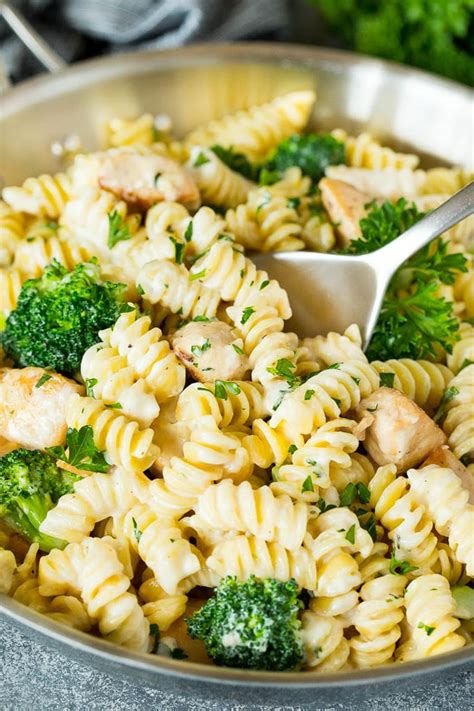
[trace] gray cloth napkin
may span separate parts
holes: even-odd
[[[40,33],[67,62],[107,53],[147,48],[171,47],[191,42],[263,38],[268,39],[286,39],[288,25],[287,0],[10,0],[11,4],[17,6]],[[0,24],[0,49],[8,73],[13,80],[17,81],[37,72],[41,68],[2,20]]]

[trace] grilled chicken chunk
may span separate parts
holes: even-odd
[[[100,168],[98,179],[99,185],[105,190],[112,193],[129,204],[132,208],[142,211],[146,211],[155,203],[165,201],[172,201],[181,203],[192,210],[197,209],[200,204],[200,193],[191,175],[177,162],[164,156],[156,154],[143,154],[117,150],[107,154]]]
[[[469,471],[455,455],[451,451],[447,445],[442,445],[433,451],[422,464],[421,467],[432,465],[449,468],[460,478],[462,485],[469,493],[469,502],[474,504],[474,478]]]
[[[336,228],[340,237],[340,241],[343,246],[347,246],[352,240],[357,239],[361,236],[359,221],[365,216],[366,212],[365,206],[372,201],[369,195],[360,191],[351,185],[340,180],[325,178],[320,181],[321,196],[323,204]]]
[[[22,369],[0,369],[0,436],[19,445],[34,449],[41,449],[62,444],[65,440],[67,429],[65,414],[65,404],[68,397],[75,392],[82,393],[84,388],[61,375],[48,372],[41,368],[27,367]]]
[[[367,424],[365,430],[361,435],[368,453],[378,465],[395,464],[399,473],[418,465],[433,451],[445,443],[446,437],[444,433],[424,411],[398,390],[382,387],[363,400],[356,409],[357,416]]]
[[[172,338],[172,347],[177,357],[182,361],[193,378],[201,382],[212,382],[218,379],[226,381],[242,380],[249,367],[247,356],[242,352],[243,344],[228,324],[220,321],[210,321],[208,322],[192,322],[177,331]]]

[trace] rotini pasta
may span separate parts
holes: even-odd
[[[308,90],[290,93],[282,97],[278,97],[269,103],[217,119],[206,126],[195,130],[187,136],[186,141],[190,146],[220,144],[245,153],[251,158],[264,157],[268,151],[284,138],[302,129],[307,122],[313,104],[315,100],[315,95],[313,91]]]
[[[25,217],[19,212],[17,212],[4,202],[0,200],[0,267],[8,266],[11,262],[16,250],[25,234]]]
[[[252,183],[241,175],[233,171],[222,162],[213,151],[204,147],[197,146],[192,149],[188,165],[191,172],[201,193],[202,199],[209,204],[224,208],[232,208],[246,201],[248,194],[252,187]]]
[[[45,216],[54,219],[59,217],[71,193],[71,183],[68,175],[59,173],[54,176],[48,175],[43,175],[37,178],[28,178],[21,187],[8,187],[3,189],[3,198],[14,211],[23,212],[38,216]]]
[[[78,395],[70,398],[66,405],[66,419],[69,427],[78,429],[84,426],[92,427],[95,443],[98,448],[106,453],[112,463],[120,467],[134,471],[143,471],[149,467],[157,457],[159,449],[153,442],[153,432],[150,428],[140,430],[138,423],[120,414],[120,410],[111,409],[99,401],[89,397],[82,397]]]
[[[459,562],[465,564],[468,575],[474,578],[474,506],[468,503],[469,491],[463,488],[460,478],[449,468],[431,465],[417,470],[412,469],[408,471],[407,476],[410,482],[410,490],[415,500],[424,507],[428,515],[433,521],[438,533],[448,538],[450,548]]]

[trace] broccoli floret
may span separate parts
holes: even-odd
[[[53,458],[49,455],[38,450],[30,450],[19,448],[0,458],[0,517],[31,542],[37,542],[42,550],[49,551],[53,548],[65,546],[65,542],[46,535],[39,531],[39,527],[50,509],[54,507],[60,497],[72,491],[73,485],[80,477],[57,467]]]
[[[125,300],[126,286],[118,283],[102,281],[100,277],[100,269],[95,261],[79,264],[70,272],[58,262],[54,260],[41,277],[26,281],[21,291],[16,308],[8,315],[5,328],[0,334],[0,344],[17,366],[29,366],[48,367],[68,375],[74,374],[79,369],[83,353],[98,340],[98,331],[114,324],[120,313],[130,309]]]
[[[209,655],[217,665],[262,670],[294,670],[303,661],[303,650],[299,632],[300,623],[297,616],[303,605],[298,598],[298,587],[295,581],[282,582],[269,578],[258,581],[253,575],[245,582],[238,581],[234,576],[224,578],[209,601],[187,621],[190,636],[203,641]]]
[[[260,182],[271,183],[279,179],[286,169],[296,166],[300,168],[304,174],[310,176],[314,182],[318,182],[324,175],[327,166],[345,163],[345,145],[329,134],[309,134],[301,135],[295,134],[281,142],[267,160],[260,173]]]

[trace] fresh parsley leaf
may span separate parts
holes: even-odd
[[[292,209],[296,209],[300,206],[301,200],[299,197],[291,197],[287,199],[287,207]]]
[[[332,504],[328,504],[323,498],[320,498],[317,503],[316,505],[320,511],[322,513],[323,513],[332,509],[337,508],[336,505]]]
[[[123,407],[121,403],[119,402],[114,402],[116,403],[112,403],[106,404],[106,408],[107,407],[111,409],[123,409]]]
[[[192,320],[194,322],[207,322],[211,321],[211,319],[203,315],[197,315],[199,316],[195,316]]]
[[[154,639],[151,651],[150,653],[155,654],[157,653],[159,645],[160,639],[160,631],[158,626],[156,623],[152,623],[151,625],[150,623],[150,634]]]
[[[413,566],[407,561],[402,560],[398,560],[395,556],[394,552],[392,552],[389,569],[391,574],[398,575],[405,575],[419,568],[417,566]]]
[[[389,388],[393,388],[395,376],[395,373],[387,372],[384,372],[380,373],[380,386]]]
[[[94,386],[99,382],[96,378],[87,378],[85,382],[86,392],[86,396],[94,398],[95,396],[93,390]]]
[[[211,348],[211,344],[208,338],[206,338],[204,342],[201,346],[197,345],[192,345],[190,350],[193,355],[198,358],[200,357],[207,351]]]
[[[234,151],[232,147],[226,148],[219,145],[213,145],[211,149],[223,163],[224,163],[232,170],[239,173],[250,180],[255,181],[258,179],[258,166],[254,164],[242,153]]]
[[[142,285],[138,283],[137,286],[137,293],[141,296],[143,296],[145,294],[145,290],[143,289]]]
[[[340,506],[351,506],[355,499],[356,493],[356,485],[353,483],[349,483],[340,494]]]
[[[232,346],[235,352],[240,355],[245,355],[243,349],[238,346],[237,345],[233,343]]]
[[[189,281],[193,281],[198,280],[204,277],[206,273],[206,269],[204,269],[200,271],[195,273],[190,273],[189,276]]]
[[[315,492],[314,491],[314,487],[311,475],[308,475],[304,481],[302,485],[301,492],[303,493],[307,491]]]
[[[193,220],[191,219],[188,224],[184,233],[184,236],[185,242],[189,243],[191,241],[193,234]]]
[[[306,401],[311,399],[315,392],[314,390],[310,389],[309,389],[305,391],[304,400]]]
[[[180,242],[173,236],[169,234],[169,240],[173,243],[175,250],[175,262],[178,264],[182,264],[184,259],[185,244]]]
[[[356,524],[354,523],[347,531],[345,535],[346,540],[347,540],[352,544],[354,544],[355,540],[355,532]]]
[[[427,635],[429,636],[435,631],[436,627],[427,625],[425,623],[421,622],[420,622],[417,627],[419,629],[424,629]]]
[[[237,395],[241,393],[241,389],[235,382],[229,381],[216,380],[214,386],[214,393],[216,398],[224,400],[228,399],[228,392],[232,395]]]
[[[197,168],[211,161],[210,160],[210,159],[206,157],[204,153],[201,150],[194,161],[193,166]]]
[[[35,385],[35,388],[39,388],[45,383],[52,378],[52,375],[48,374],[49,373],[44,373],[40,378]]]
[[[270,283],[270,281],[268,280],[263,280],[259,288],[259,292],[260,291],[266,288]]]
[[[249,320],[253,313],[255,313],[255,309],[251,306],[248,306],[243,309],[240,323],[243,325]]]
[[[315,460],[311,459],[306,459],[306,464],[307,464],[312,467],[313,471],[313,472],[317,478],[321,478],[323,471],[320,464]]]
[[[136,519],[132,517],[133,530],[134,536],[137,542],[138,543],[139,543],[142,536],[142,532],[139,528]]]
[[[288,453],[291,455],[295,452],[297,451],[297,446],[295,444],[291,444],[288,448]]]
[[[445,418],[448,408],[449,403],[459,394],[459,389],[455,386],[449,386],[444,392],[440,402],[439,408],[433,420],[437,423],[441,422]]]
[[[360,220],[361,237],[351,241],[344,253],[358,255],[370,253],[388,244],[424,217],[425,213],[419,211],[413,202],[410,206],[405,198],[400,198],[395,205],[388,201],[379,206],[374,202],[365,206],[370,208],[366,216]]]
[[[111,250],[118,242],[130,239],[131,235],[128,226],[124,224],[121,215],[115,209],[113,212],[108,214],[109,229],[108,230],[108,246]]]
[[[60,459],[73,466],[86,471],[107,473],[110,467],[106,460],[103,452],[98,449],[95,445],[93,437],[93,430],[91,426],[85,425],[78,430],[69,428],[67,432],[66,441],[67,454],[64,447],[49,447],[45,450],[53,456]]]

